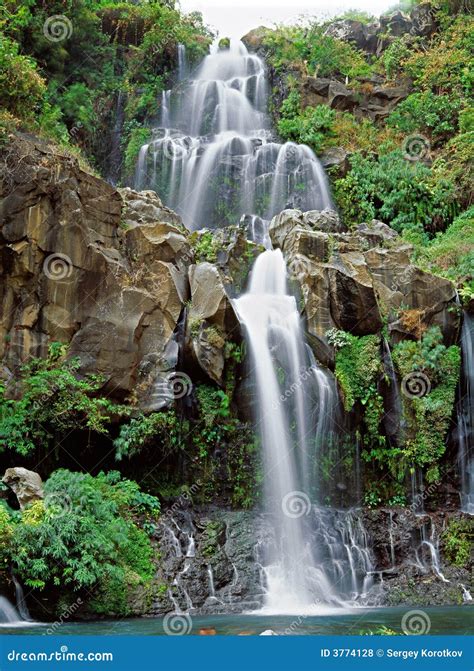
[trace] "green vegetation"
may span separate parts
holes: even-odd
[[[406,232],[412,240],[424,242],[438,230],[443,230],[452,221],[457,209],[454,184],[447,179],[441,178],[429,167],[420,161],[408,161],[400,149],[376,157],[372,155],[366,157],[361,154],[355,154],[350,158],[351,169],[347,176],[335,182],[335,194],[346,221],[369,221],[374,218],[389,222],[391,227],[400,232]]]
[[[359,76],[370,75],[371,67],[367,62],[363,53],[351,45],[324,34],[326,26],[314,22],[310,26],[302,25],[290,26],[281,26],[275,31],[266,31],[264,39],[264,44],[270,64],[278,70],[284,71],[289,64],[302,64],[309,75],[324,77],[339,75],[353,79]]]
[[[474,206],[455,219],[445,232],[437,234],[435,238],[427,245],[417,247],[417,253],[416,260],[417,264],[429,271],[446,277],[457,282],[461,286],[460,295],[467,298],[474,293],[473,280],[474,256]]]
[[[134,417],[120,426],[119,434],[114,442],[117,460],[131,459],[145,453],[156,454],[157,450],[164,457],[177,457],[180,453],[186,455],[191,462],[188,474],[191,482],[201,482],[196,498],[202,502],[208,502],[220,494],[227,494],[237,507],[250,508],[258,494],[256,483],[257,473],[256,441],[253,432],[248,425],[242,423],[233,415],[230,396],[224,391],[207,385],[199,385],[195,388],[197,403],[197,415],[193,420],[180,417],[174,409]],[[228,348],[227,359],[239,358],[239,348]],[[216,480],[218,471],[225,479],[219,484]],[[215,456],[218,452],[219,461]]]
[[[136,483],[122,479],[119,473],[100,474],[95,478],[88,474],[57,470],[45,483],[45,499],[31,504],[20,512],[9,512],[2,506],[0,517],[2,527],[8,529],[8,536],[3,538],[2,552],[7,554],[17,573],[27,586],[40,591],[46,588],[72,596],[72,592],[93,590],[95,596],[88,606],[98,614],[128,615],[127,594],[134,586],[150,584],[155,572],[152,560],[153,552],[149,538],[141,527],[146,520],[158,518],[160,508],[158,499],[142,493]]]
[[[136,154],[139,135],[136,131],[138,125],[142,131],[146,120],[156,115],[156,102],[161,92],[171,84],[177,63],[177,44],[185,44],[190,62],[195,64],[206,53],[211,37],[198,12],[183,15],[173,0],[156,0],[133,3],[110,0],[54,0],[45,4],[35,0],[20,3],[7,0],[0,9],[0,80],[1,98],[0,133],[16,127],[35,132],[66,147],[77,146],[94,166],[105,170],[119,91],[125,104],[125,121],[122,142],[126,155],[125,174],[129,173]]]
[[[23,366],[21,373],[22,394],[18,400],[6,399],[4,384],[0,385],[0,449],[10,449],[21,455],[29,455],[39,448],[45,449],[53,439],[59,441],[72,431],[87,430],[101,434],[107,434],[112,414],[128,414],[128,409],[124,406],[119,406],[97,393],[103,382],[99,376],[93,375],[84,378],[77,375],[80,363],[78,358],[67,359],[67,347],[58,343],[53,343],[49,349],[49,356],[44,359],[33,359]]]
[[[384,374],[380,354],[380,344],[378,336],[357,337],[342,331],[332,330],[328,332],[328,340],[336,349],[335,375],[340,386],[346,412],[358,408],[363,414],[365,432],[360,436],[363,447],[362,458],[375,468],[367,483],[365,503],[368,507],[377,507],[385,497],[392,505],[406,505],[403,481],[408,473],[415,465],[424,468],[428,482],[439,480],[439,464],[445,452],[445,441],[454,407],[456,387],[460,369],[460,348],[455,345],[447,347],[443,344],[443,338],[439,327],[432,327],[425,332],[419,340],[404,340],[393,348],[393,360],[400,377],[405,417],[407,425],[403,443],[397,446],[388,445],[380,426],[384,411],[383,400],[378,388]],[[382,493],[378,483],[381,470],[388,470],[394,480],[390,481],[390,488]],[[421,392],[415,381],[412,394],[410,381],[414,375],[421,380]]]
[[[407,436],[405,445],[400,455],[399,465],[413,464],[427,469],[426,476],[428,482],[433,482],[439,479],[439,460],[444,455],[446,447],[445,441],[454,406],[456,387],[459,378],[461,358],[460,349],[457,345],[445,347],[440,327],[430,327],[418,341],[404,340],[393,348],[393,360],[402,380],[402,391],[405,379],[407,387],[402,395],[407,423]],[[411,393],[409,381],[411,376],[422,375],[420,388]]]
[[[357,402],[363,409],[365,426],[367,431],[366,442],[366,448],[374,450],[385,444],[385,438],[380,435],[380,424],[383,414],[383,400],[378,390],[378,384],[383,372],[380,354],[380,341],[379,336],[373,335],[358,337],[342,331],[332,330],[328,332],[328,340],[336,349],[336,361],[335,374],[341,389],[345,411],[351,411]]]
[[[442,535],[442,540],[446,556],[450,562],[456,566],[463,567],[469,565],[474,538],[474,524],[472,519],[462,519],[460,520],[450,520],[449,525]]]
[[[474,79],[469,65],[474,55],[474,20],[461,1],[454,11],[451,2],[434,7],[439,29],[430,37],[418,37],[408,34],[393,38],[379,56],[366,55],[349,44],[324,35],[327,24],[284,26],[264,33],[263,44],[271,64],[288,94],[276,114],[279,133],[283,139],[306,143],[319,154],[332,147],[341,147],[350,153],[350,170],[342,176],[336,168],[332,170],[333,195],[345,222],[349,227],[374,218],[382,219],[416,245],[416,253],[421,258],[436,255],[442,246],[451,244],[458,231],[467,227],[464,213],[473,203],[472,184],[474,180],[472,154],[474,140],[472,87]],[[307,77],[328,77],[351,89],[352,104],[369,100],[374,90],[373,75],[385,77],[385,86],[405,87],[408,94],[388,115],[372,120],[365,114],[331,108],[327,105],[310,106],[310,87],[305,88]],[[470,258],[466,255],[463,261],[463,270],[458,274],[453,264],[450,268],[450,276],[468,283],[466,268]],[[366,24],[371,19],[349,11],[346,17]],[[440,237],[432,247],[429,241],[452,226],[444,243]],[[275,94],[280,95],[282,86],[277,86]]]

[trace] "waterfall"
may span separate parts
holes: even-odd
[[[31,619],[24,595],[24,592],[22,586],[12,571],[12,579],[15,587],[16,605],[18,611],[22,619],[27,621]]]
[[[0,624],[18,624],[24,621],[23,620],[17,610],[10,602],[6,597],[0,595]]]
[[[152,140],[140,149],[134,187],[155,189],[166,204],[179,213],[188,229],[213,228],[236,223],[244,215],[254,216],[265,222],[287,207],[296,207],[302,210],[323,209],[331,205],[329,190],[324,172],[314,153],[307,147],[291,143],[279,144],[272,135],[266,111],[267,101],[267,87],[264,65],[259,56],[249,54],[243,43],[232,43],[230,49],[217,51],[207,56],[197,71],[194,79],[188,79],[184,49],[178,51],[178,85],[170,92],[162,93],[161,110],[161,127],[154,129]]]
[[[278,142],[271,132],[267,111],[267,86],[264,64],[258,56],[249,53],[242,43],[232,43],[229,50],[215,50],[205,58],[193,77],[185,77],[185,52],[178,51],[178,85],[161,96],[161,127],[153,130],[151,140],[140,149],[136,172],[136,189],[154,188],[166,204],[179,213],[188,229],[215,228],[239,222],[246,228],[248,237],[267,248],[254,263],[248,291],[233,303],[247,336],[257,392],[256,415],[263,447],[265,516],[269,519],[271,532],[258,545],[256,561],[262,572],[267,613],[314,612],[322,607],[361,603],[371,589],[373,570],[366,532],[356,511],[341,511],[323,507],[334,494],[328,490],[330,480],[339,488],[348,488],[338,477],[338,465],[344,456],[333,452],[338,396],[334,375],[319,365],[304,340],[297,303],[287,289],[287,267],[281,251],[271,249],[267,223],[284,208],[293,207],[303,211],[321,210],[332,205],[326,176],[315,154],[306,146]],[[186,563],[170,594],[174,606],[179,608],[178,599],[188,605],[181,592],[191,546],[182,542],[181,534],[165,527],[177,558]],[[215,600],[214,578],[210,564],[208,570],[210,601]]]
[[[181,81],[185,79],[187,75],[187,70],[186,49],[184,44],[178,44],[178,80]]]
[[[259,559],[264,571],[267,591],[264,605],[267,611],[281,613],[313,611],[322,604],[339,605],[356,600],[366,594],[371,585],[370,575],[373,570],[365,533],[360,520],[351,513],[323,509],[311,502],[320,498],[322,485],[313,467],[330,432],[336,393],[330,374],[317,365],[304,342],[296,300],[287,291],[286,265],[281,250],[267,250],[258,257],[253,268],[248,292],[233,302],[246,333],[258,396],[256,406],[256,422],[261,433],[265,476],[264,480],[266,512],[271,517],[274,536],[272,542],[260,548]],[[315,413],[315,400],[319,404]]]
[[[460,400],[458,406],[458,429],[459,451],[458,461],[461,483],[461,507],[466,513],[474,514],[474,317],[465,312],[463,318],[461,337],[461,343],[463,367],[463,372],[460,387]]]

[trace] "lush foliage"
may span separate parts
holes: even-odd
[[[349,171],[333,168],[331,172],[335,200],[348,226],[375,218],[381,219],[406,235],[411,242],[426,245],[436,232],[445,230],[462,211],[473,204],[473,153],[472,70],[469,66],[474,52],[472,16],[458,14],[463,8],[453,11],[446,3],[434,11],[439,27],[430,38],[408,34],[393,37],[379,56],[364,55],[341,40],[335,47],[333,39],[324,35],[326,24],[282,27],[264,33],[264,44],[270,62],[286,85],[287,97],[276,111],[279,132],[283,139],[306,143],[319,154],[332,147],[342,147],[351,154]],[[306,84],[307,76],[330,77],[352,89],[351,100],[356,106],[354,113],[319,105],[315,107],[301,103],[310,98]],[[374,91],[373,74],[386,78],[385,86],[406,87],[408,94],[388,115],[371,120],[357,110],[357,101],[369,100]],[[281,88],[277,86],[275,93],[278,102]],[[418,147],[420,155],[414,155]]]
[[[302,113],[300,107],[301,103],[299,93],[294,89],[284,101],[281,107],[281,117],[279,121],[278,128],[279,132],[283,139],[293,141],[297,143],[310,145],[316,151],[320,151],[325,141],[333,126],[336,114],[335,111],[324,105],[317,106],[316,108],[308,107]]]
[[[139,527],[143,520],[156,518],[159,513],[159,501],[153,497],[143,494],[136,483],[122,479],[118,473],[100,474],[95,478],[88,474],[59,470],[52,474],[45,484],[45,499],[31,504],[23,510],[13,525],[9,546],[9,554],[16,571],[27,586],[38,589],[57,588],[67,592],[81,590],[93,591],[96,596],[90,606],[98,612],[127,615],[126,591],[135,585],[151,583],[154,573],[152,547],[146,533]],[[107,588],[113,583],[113,589]]]
[[[383,372],[380,354],[380,340],[378,336],[374,335],[359,337],[341,331],[333,330],[328,332],[328,340],[336,348],[336,361],[335,374],[341,389],[346,412],[352,410],[357,402],[363,409],[367,436],[366,445],[367,449],[376,449],[386,442],[380,434],[380,424],[383,413],[383,400],[378,389],[379,382]]]
[[[410,95],[396,107],[387,120],[388,124],[407,134],[416,132],[427,132],[434,142],[438,142],[451,136],[458,131],[458,116],[460,109],[460,101],[458,97],[446,95],[437,95],[430,91],[424,91]]]
[[[369,221],[374,218],[389,222],[392,227],[399,232],[406,231],[421,239],[425,239],[437,230],[441,230],[451,223],[456,212],[457,206],[454,197],[454,184],[447,179],[436,179],[432,169],[419,161],[408,161],[400,149],[379,156],[356,154],[351,158],[351,171],[343,178],[335,182],[335,193],[347,222]]]
[[[148,118],[156,115],[156,102],[162,90],[171,84],[176,66],[178,42],[185,45],[192,64],[205,54],[211,37],[199,13],[182,14],[173,0],[156,0],[133,3],[108,0],[54,0],[45,4],[36,0],[19,3],[7,0],[0,9],[0,82],[2,107],[17,118],[23,128],[41,133],[63,144],[78,145],[92,162],[102,169],[106,169],[110,151],[111,132],[119,100],[125,105],[125,122],[122,142],[127,151],[128,174],[137,142],[137,133],[129,138],[128,134]]]
[[[427,245],[422,245],[417,248],[417,264],[430,271],[456,281],[460,286],[461,296],[470,290],[474,293],[471,286],[473,281],[474,269],[474,206],[455,219],[445,232],[437,234],[435,238]]]
[[[275,31],[267,31],[264,40],[264,44],[269,55],[268,57],[273,66],[280,70],[289,63],[302,62],[309,74],[324,77],[334,75],[340,75],[351,78],[370,74],[371,68],[360,51],[346,42],[341,41],[325,34],[325,26],[314,22],[309,26],[281,26]]]
[[[415,394],[403,393],[403,402],[408,426],[404,449],[401,455],[401,465],[413,464],[427,469],[427,481],[432,482],[439,478],[438,462],[445,452],[446,446],[445,442],[454,405],[456,388],[459,377],[461,357],[458,345],[448,347],[443,344],[443,337],[439,327],[430,327],[418,341],[405,340],[396,345],[393,350],[393,360],[403,382],[415,374],[422,374],[423,378],[423,393]]]
[[[49,349],[49,356],[44,359],[33,359],[23,366],[21,379],[22,389],[21,397],[16,401],[6,397],[6,388],[2,385],[0,389],[0,448],[13,450],[22,455],[30,454],[40,446],[46,447],[53,438],[59,442],[70,432],[83,429],[106,434],[111,415],[115,413],[125,414],[129,411],[124,406],[118,406],[103,396],[98,396],[97,392],[103,384],[100,377],[95,374],[82,379],[77,372],[80,364],[78,359],[67,359],[67,348],[59,343],[53,343]]]
[[[463,567],[469,564],[472,546],[474,539],[474,524],[471,518],[461,520],[450,520],[448,527],[443,533],[442,540],[446,556],[451,563],[459,567]]]

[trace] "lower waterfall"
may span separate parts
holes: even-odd
[[[248,292],[233,302],[246,334],[250,351],[252,372],[257,391],[256,421],[263,447],[264,489],[265,510],[272,522],[273,537],[259,546],[259,559],[265,575],[266,589],[264,607],[267,612],[283,613],[317,611],[321,605],[349,605],[366,594],[371,585],[372,565],[365,532],[360,521],[352,513],[324,509],[313,503],[320,493],[320,484],[312,470],[322,443],[327,440],[332,428],[333,410],[337,402],[337,391],[330,374],[316,364],[304,342],[296,300],[287,290],[286,265],[281,250],[267,250],[258,257],[253,268]]]

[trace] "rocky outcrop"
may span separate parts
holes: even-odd
[[[238,329],[238,322],[224,286],[222,278],[218,269],[215,265],[205,262],[190,267],[189,274],[191,293],[191,304],[188,317],[188,335],[191,341],[192,353],[197,363],[209,376],[213,380],[219,384],[223,383],[224,360],[224,348],[226,343]]]
[[[472,519],[468,515],[455,510],[415,514],[412,508],[381,509],[366,510],[363,515],[364,526],[370,536],[375,565],[382,581],[383,603],[387,605],[395,605],[406,604],[424,606],[455,604],[463,604],[464,589],[473,590],[472,577],[473,558],[468,559],[464,566],[455,565],[451,563],[445,551],[444,533],[451,522],[470,524],[472,529]]]
[[[324,364],[330,362],[332,355],[326,339],[326,332],[333,328],[342,329],[357,335],[365,335],[379,332],[385,320],[388,324],[388,331],[394,343],[402,338],[416,336],[413,325],[425,327],[436,325],[441,326],[446,342],[453,343],[457,334],[458,317],[452,309],[456,301],[455,288],[451,282],[417,268],[410,261],[411,247],[402,241],[396,232],[385,224],[377,221],[360,225],[355,231],[347,232],[340,223],[337,213],[328,211],[302,213],[296,210],[286,210],[273,219],[270,226],[270,234],[273,244],[282,249],[287,259],[290,275],[300,288],[303,302],[308,334],[316,354]]]
[[[385,119],[396,106],[400,102],[409,95],[411,88],[410,82],[401,83],[396,86],[384,83],[383,79],[372,78],[360,80],[361,88],[356,90],[348,88],[342,83],[335,79],[321,78],[310,76],[304,76],[301,83],[302,101],[304,106],[315,106],[323,104],[327,105],[334,109],[351,112],[358,118],[370,118],[374,121]]]
[[[39,474],[22,467],[15,467],[7,469],[1,481],[10,488],[16,496],[21,509],[33,502],[44,498],[43,485],[42,480]]]
[[[406,34],[416,37],[429,37],[437,30],[437,25],[433,5],[427,1],[414,7],[408,15],[398,10],[382,15],[379,20],[368,24],[357,20],[346,19],[332,22],[326,30],[326,34],[340,40],[349,42],[359,49],[371,54],[378,54],[396,38]]]
[[[82,373],[99,374],[103,380],[103,391],[119,399],[126,398],[133,390],[144,407],[150,407],[150,396],[163,373],[175,370],[178,360],[177,331],[184,307],[191,298],[189,320],[201,322],[200,334],[194,346],[195,359],[204,372],[217,382],[222,380],[224,339],[237,325],[226,290],[245,266],[236,259],[244,253],[242,235],[235,234],[219,252],[221,269],[209,263],[196,265],[189,232],[184,228],[178,215],[163,205],[154,191],[136,193],[130,189],[116,189],[82,169],[75,158],[64,155],[35,138],[17,134],[2,155],[0,254],[1,270],[0,356],[3,362],[2,377],[9,382],[8,393],[15,395],[15,381],[23,363],[30,357],[45,356],[50,343],[57,341],[69,344],[70,355],[80,358]],[[254,255],[245,250],[249,268]]]

